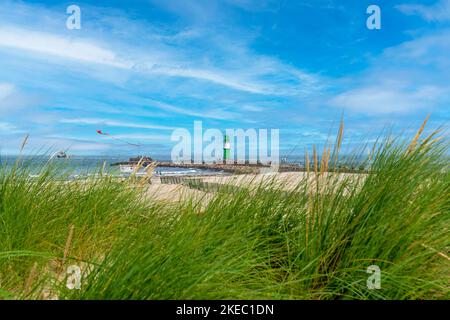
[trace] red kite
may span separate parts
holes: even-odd
[[[108,133],[106,133],[101,130],[96,130],[96,131],[98,134],[110,137],[110,138],[127,144],[130,145],[138,147],[142,146],[141,145],[128,142],[121,139],[116,138],[113,136],[112,136]]]

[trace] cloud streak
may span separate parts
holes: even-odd
[[[172,130],[176,127],[158,125],[152,124],[145,124],[133,122],[122,121],[110,119],[92,118],[75,118],[73,119],[62,119],[58,122],[65,124],[84,125],[90,125],[114,127],[134,128],[141,129],[169,130]]]
[[[370,86],[347,91],[331,99],[330,104],[336,107],[343,108],[354,112],[367,114],[371,115],[401,113],[405,114],[421,109],[428,109],[432,107],[438,102],[440,97],[447,92],[439,88],[430,86],[411,89],[405,88],[386,86],[388,87],[374,86]]]
[[[0,102],[5,99],[9,97],[14,91],[14,85],[13,85],[9,83],[0,83]]]
[[[175,113],[181,115],[185,115],[198,118],[203,118],[220,120],[233,119],[239,116],[235,113],[223,110],[203,111],[197,111],[190,109],[192,108],[174,106],[174,105],[154,100],[150,100],[145,102],[150,105],[156,107],[161,110],[170,112],[171,113]]]
[[[30,52],[33,59],[37,59],[41,56],[53,56],[78,62],[110,67],[125,70],[137,75],[162,76],[169,77],[184,78],[207,82],[235,90],[262,95],[291,95],[304,94],[315,89],[318,82],[314,75],[286,66],[272,58],[253,56],[249,53],[241,53],[239,57],[231,57],[226,59],[227,63],[238,61],[249,62],[244,70],[241,65],[231,66],[230,71],[224,70],[218,66],[214,67],[202,67],[202,61],[195,61],[195,65],[187,62],[192,53],[188,47],[181,51],[183,58],[175,61],[174,56],[179,56],[180,47],[174,48],[159,45],[155,45],[156,49],[152,49],[151,58],[140,49],[121,43],[121,55],[97,40],[75,37],[44,32],[39,32],[15,26],[0,26],[0,47],[9,48]],[[112,43],[116,41],[107,41]]]
[[[40,54],[51,55],[83,62],[92,63],[110,66],[118,68],[130,68],[132,64],[120,60],[114,52],[103,48],[91,42],[82,40],[68,38],[43,32],[36,32],[22,28],[0,27],[0,46],[17,49],[35,52]]]
[[[428,6],[420,4],[404,4],[396,6],[396,8],[406,15],[416,15],[421,17],[427,21],[432,22],[439,22],[450,21],[450,0],[441,0],[434,4],[435,5]]]
[[[371,115],[398,114],[410,114],[422,110],[436,110],[450,103],[450,83],[450,74],[446,71],[450,65],[448,54],[450,47],[450,29],[445,29],[433,33],[429,33],[414,39],[386,49],[382,55],[376,58],[371,66],[359,76],[344,80],[347,89],[337,94],[328,101],[330,105],[357,113]]]

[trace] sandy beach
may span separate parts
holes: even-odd
[[[161,183],[161,179],[157,177],[152,178],[149,186],[146,192],[146,196],[151,200],[164,201],[174,203],[182,201],[197,201],[201,200],[202,203],[207,203],[214,195],[214,190],[223,186],[238,187],[251,187],[255,188],[261,185],[268,184],[276,186],[285,191],[291,191],[303,183],[306,183],[306,178],[311,182],[316,179],[314,173],[309,174],[305,172],[272,172],[268,173],[231,175],[225,176],[211,176],[190,178],[186,178],[180,183],[171,184]],[[356,181],[362,174],[344,173],[327,173],[320,175],[320,179],[324,182],[328,179],[337,179],[340,181],[351,179]],[[198,188],[189,185],[189,180],[198,185],[203,186],[203,188]]]

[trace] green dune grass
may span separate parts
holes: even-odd
[[[175,204],[153,202],[144,197],[145,185],[104,176],[97,179],[69,182],[54,179],[55,173],[51,166],[45,167],[38,179],[29,179],[27,168],[19,167],[0,173],[0,297],[4,299],[325,299],[449,299],[450,183],[448,168],[448,144],[435,133],[431,137],[420,138],[422,127],[412,143],[402,143],[397,140],[387,139],[376,147],[367,162],[368,173],[357,175],[340,175],[329,170],[337,171],[341,132],[333,151],[326,148],[319,163],[316,153],[308,164],[308,174],[295,189],[287,191],[273,182],[245,186],[234,191],[215,192],[215,197],[205,206],[193,201]],[[381,271],[380,289],[369,289],[367,267],[377,265]],[[69,289],[66,282],[74,280],[68,266],[81,267],[81,289]]]

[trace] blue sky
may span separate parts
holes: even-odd
[[[316,0],[312,1],[268,0],[196,0],[88,1],[2,1],[0,5],[0,146],[2,154],[16,154],[25,133],[31,134],[27,151],[34,152],[42,148],[66,149],[75,154],[128,154],[145,153],[158,156],[168,154],[174,143],[170,141],[171,132],[178,127],[191,129],[195,120],[202,120],[205,128],[280,128],[281,154],[302,151],[304,147],[322,143],[335,132],[342,112],[346,123],[346,145],[375,138],[385,126],[392,126],[396,132],[411,132],[417,128],[428,113],[432,113],[432,122],[437,125],[447,123],[450,115],[450,0],[414,1]],[[382,15],[382,30],[368,30],[366,9],[371,3],[380,6]],[[67,30],[66,7],[76,3],[81,9],[81,30]],[[140,149],[98,135],[95,130],[102,130],[124,140],[142,145]]]

